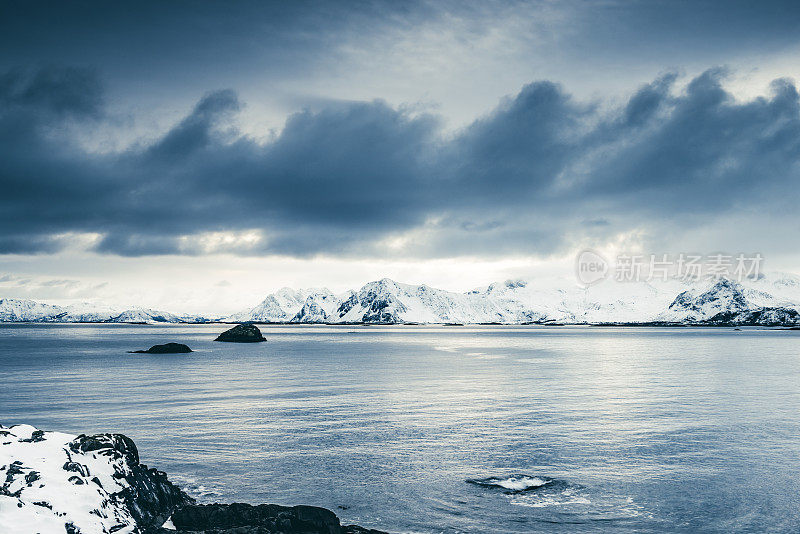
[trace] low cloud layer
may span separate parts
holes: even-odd
[[[186,116],[155,141],[112,153],[91,152],[74,141],[77,133],[100,127],[107,119],[102,85],[93,71],[52,67],[38,70],[10,70],[0,76],[0,254],[52,253],[65,248],[86,248],[102,253],[129,256],[228,252],[243,255],[440,257],[560,253],[580,244],[597,246],[633,231],[660,245],[677,246],[699,229],[724,229],[734,221],[780,224],[795,233],[800,171],[800,99],[792,81],[776,79],[768,96],[739,102],[724,87],[725,72],[711,69],[682,86],[671,73],[637,89],[624,104],[575,101],[567,88],[548,81],[531,83],[461,131],[445,132],[438,116],[390,106],[382,101],[333,103],[291,115],[280,133],[264,145],[236,131],[237,117],[248,109],[232,90],[207,93]]]

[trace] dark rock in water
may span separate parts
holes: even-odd
[[[165,343],[167,344],[155,345],[146,350],[129,351],[132,353],[161,354],[189,353],[193,351],[186,345],[178,343]]]
[[[254,342],[261,342],[266,340],[256,326],[251,324],[240,324],[224,332],[217,337],[214,341],[247,343]]]
[[[162,534],[186,532],[200,534],[387,534],[382,532],[355,526],[341,526],[338,517],[331,511],[323,508],[308,506],[300,506],[288,507],[271,504],[253,505],[241,503],[225,504],[195,505],[184,506],[172,514],[172,522],[176,530],[157,529],[150,532]]]
[[[99,434],[90,436],[80,435],[68,444],[69,449],[76,453],[92,452],[107,457],[110,462],[119,462],[126,467],[113,475],[118,478],[124,478],[129,486],[119,493],[115,494],[115,498],[124,503],[139,527],[143,529],[160,527],[176,509],[187,505],[194,504],[194,500],[167,479],[167,474],[139,463],[138,451],[132,439],[120,434]]]

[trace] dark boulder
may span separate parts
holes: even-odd
[[[217,337],[214,341],[229,342],[247,343],[267,341],[255,325],[249,324],[240,324],[224,332]]]
[[[189,353],[193,351],[186,345],[178,343],[165,343],[167,344],[155,345],[146,350],[129,351],[132,353],[161,354]]]
[[[244,527],[264,527],[270,530],[278,530],[290,532],[304,532],[326,534],[339,534],[341,529],[338,519],[334,513],[325,509],[306,506],[285,507],[266,504],[255,506],[242,503],[234,503],[229,505],[219,504],[187,506],[173,513],[172,519],[175,529],[193,531],[208,529],[230,529]]]
[[[182,507],[172,515],[172,522],[177,532],[216,534],[386,534],[381,532],[356,526],[341,526],[338,517],[331,511],[323,508],[308,506],[297,506],[289,507],[270,504],[253,505],[242,503],[227,504],[191,505]],[[170,531],[162,528],[153,532],[165,533]]]

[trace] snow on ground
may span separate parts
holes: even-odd
[[[0,426],[0,531],[4,534],[62,533],[79,532],[83,534],[105,533],[130,534],[136,531],[135,521],[125,506],[112,495],[125,488],[125,481],[119,476],[128,468],[121,459],[113,460],[96,452],[77,452],[68,446],[75,436],[57,432],[42,432],[29,425],[16,425],[8,428]]]

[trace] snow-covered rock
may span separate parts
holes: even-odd
[[[51,533],[82,534],[106,533],[135,534],[151,527],[160,527],[178,507],[192,503],[192,499],[168,481],[165,474],[139,463],[138,451],[130,439],[120,434],[103,434],[92,436],[77,436],[56,432],[45,432],[28,425],[16,425],[7,428],[0,426],[0,530],[5,534]]]
[[[387,534],[355,525],[342,526],[338,517],[331,510],[310,506],[253,505],[242,503],[197,505],[192,498],[168,481],[166,474],[141,464],[135,443],[121,434],[73,435],[55,432],[45,432],[28,425],[16,425],[9,427],[0,426],[0,534],[173,534],[180,532],[191,534],[242,534],[271,533],[298,534],[320,533],[339,534]]]

